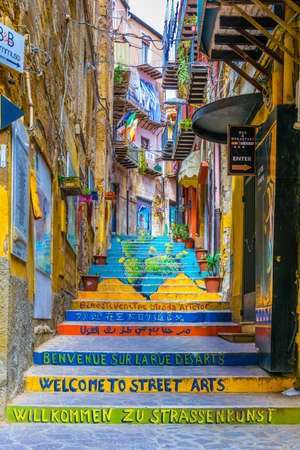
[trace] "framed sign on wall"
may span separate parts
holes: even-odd
[[[21,120],[17,120],[12,125],[12,174],[11,176],[12,184],[12,242],[11,251],[13,255],[26,262],[28,255],[28,231],[29,209],[29,141],[27,132]]]
[[[228,125],[228,175],[240,175],[244,176],[255,175],[256,171],[255,151],[256,139],[255,141],[256,133],[256,126],[240,125]]]

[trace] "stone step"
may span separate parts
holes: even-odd
[[[123,365],[156,366],[166,365],[175,366],[231,366],[256,365],[258,356],[257,350],[254,344],[234,344],[223,340],[218,337],[162,337],[156,340],[149,337],[132,337],[126,341],[126,345],[123,351],[124,341],[122,337],[110,337],[100,340],[96,337],[89,336],[68,336],[58,335],[41,345],[34,353],[34,363],[45,365],[85,365],[106,366]]]
[[[249,332],[239,332],[241,333],[234,332],[232,333],[228,332],[230,333],[219,333],[219,336],[225,340],[229,341],[230,342],[244,342],[248,343],[251,342],[255,342],[255,333]]]
[[[155,292],[150,295],[150,301],[176,301],[180,302],[211,301],[216,301],[215,294],[207,294],[206,292],[200,293],[184,293],[178,292],[171,293],[159,292]],[[127,302],[136,301],[147,301],[147,294],[143,292],[127,292],[123,293],[119,292],[112,292],[108,293],[99,291],[94,297],[97,298],[89,298],[89,300],[114,301],[129,301]]]
[[[247,424],[268,425],[300,424],[300,397],[288,397],[277,393],[269,394],[202,394],[200,403],[198,396],[190,394],[133,394],[121,393],[117,395],[106,393],[83,394],[79,395],[71,393],[45,393],[41,397],[40,393],[28,392],[18,396],[7,406],[7,417],[10,422],[24,423],[75,424],[160,424],[194,424],[243,425]]]
[[[219,293],[208,293],[204,291],[203,292],[189,293],[184,293],[154,292],[151,296],[151,300],[157,300],[161,302],[176,301],[182,302],[209,301],[217,301],[221,298]],[[109,293],[98,291],[78,291],[78,298],[81,300],[90,300],[113,301],[111,300],[119,301],[123,301],[140,300],[145,301],[146,297],[142,293],[138,292],[113,292]],[[151,301],[148,302],[151,304]]]
[[[123,392],[134,393],[164,393],[171,392],[200,394],[205,393],[220,393],[281,392],[292,387],[295,381],[294,377],[285,377],[271,376],[261,369],[254,366],[235,367],[227,366],[213,366],[209,367],[189,366],[174,367],[168,366],[161,367],[155,366],[123,366],[120,373],[120,368],[116,366],[102,367],[99,375],[99,368],[94,366],[83,366],[79,368],[72,366],[52,366],[33,366],[25,374],[25,389],[29,391],[50,392],[75,392],[79,393],[96,392],[119,393]]]
[[[102,310],[117,311],[115,310],[124,311],[198,311],[221,310],[229,309],[229,302],[221,300],[199,301],[192,302],[176,301],[161,301],[157,302],[153,301],[130,301],[86,300],[77,299],[72,301],[71,309],[76,310]]]
[[[60,335],[41,345],[33,354],[34,364],[43,365],[74,366],[159,366],[242,366],[258,365],[258,353],[254,344],[237,344],[227,343],[216,337],[202,338],[174,338],[162,337],[159,341],[148,337],[132,338],[126,342],[126,351],[121,351],[124,339],[115,337],[107,337],[100,342],[97,338],[82,336],[64,336]]]
[[[112,321],[109,326],[105,323],[98,323],[96,326],[94,322],[84,322],[79,324],[76,322],[65,321],[57,326],[57,334],[69,335],[104,336],[120,336],[124,337],[139,336],[149,336],[153,337],[160,336],[179,336],[183,337],[190,336],[215,336],[222,332],[240,332],[241,330],[240,326],[231,322],[225,323],[214,323],[190,324],[187,326],[175,323],[171,325],[168,323],[158,325],[155,323],[148,323],[145,325],[130,322],[121,324]]]
[[[189,312],[158,312],[124,311],[91,311],[67,310],[65,317],[67,321],[71,321],[82,322],[86,321],[97,322],[140,322],[163,323],[171,323],[176,322],[187,323],[210,322],[227,322],[232,320],[231,311],[211,311]]]

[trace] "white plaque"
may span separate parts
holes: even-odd
[[[0,63],[5,65],[12,69],[22,73],[24,65],[24,46],[25,40],[23,36],[1,23],[0,24]]]

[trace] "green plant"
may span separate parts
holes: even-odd
[[[198,250],[204,250],[204,247],[200,246],[196,248],[196,252]]]
[[[183,224],[182,226],[181,224],[181,236],[183,240],[187,240],[189,237],[189,226],[187,224]]]
[[[122,250],[124,254],[128,257],[134,256],[136,252],[136,248],[133,242],[129,240],[124,240],[126,241],[122,241],[121,246],[122,244]]]
[[[193,15],[195,16],[187,17],[188,18],[184,19],[183,24],[197,25],[198,23],[198,19],[197,15]]]
[[[179,124],[180,130],[183,131],[183,129],[186,133],[187,132],[191,129],[192,125],[192,119],[184,119],[179,122]]]
[[[124,74],[124,70],[122,69],[121,65],[117,65],[114,70],[114,80],[116,83],[120,83],[124,81],[123,74]]]
[[[186,95],[186,88],[187,82],[189,75],[189,69],[188,65],[189,61],[189,56],[191,44],[191,41],[182,41],[179,43],[178,50],[178,67],[177,71],[178,79],[178,87],[179,97],[183,99]]]
[[[211,254],[207,254],[206,257],[208,262],[207,265],[207,269],[209,273],[210,276],[218,276],[218,275],[220,271],[220,263],[221,255],[219,251],[214,252],[216,253]]]
[[[140,152],[139,150],[138,161],[138,167],[141,174],[143,175],[145,174],[146,166],[145,153],[142,149]]]
[[[82,194],[85,195],[91,195],[92,190],[90,189],[85,188],[82,190]]]
[[[132,259],[128,259],[124,262],[124,266],[128,276],[128,282],[132,284],[134,283],[142,276],[144,267],[143,262],[136,258],[130,258]]]
[[[172,257],[168,256],[155,256],[157,257],[150,258],[145,261],[146,265],[145,268],[146,272],[155,273],[160,273],[165,274],[174,272],[179,270],[179,265]]]

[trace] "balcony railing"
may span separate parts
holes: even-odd
[[[179,106],[178,115],[177,113],[177,118],[174,130],[173,137],[173,150],[175,146],[177,141],[178,135],[180,130],[179,121],[180,123],[183,119],[183,105]]]
[[[181,36],[184,18],[185,18],[185,14],[188,0],[183,0],[182,3],[180,14],[178,21],[178,26],[176,38],[175,49],[175,55],[177,56],[178,47],[181,39]]]

